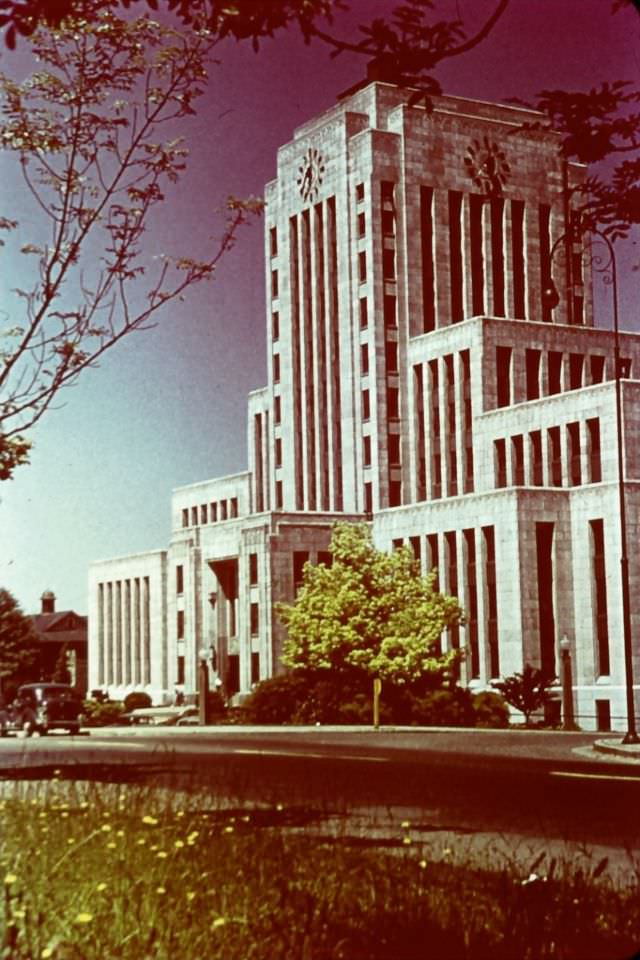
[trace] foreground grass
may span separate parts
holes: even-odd
[[[638,887],[618,891],[604,875],[604,863],[588,874],[549,867],[543,877],[541,856],[524,876],[514,867],[495,870],[474,869],[427,857],[406,831],[394,853],[357,846],[348,835],[329,837],[294,830],[295,818],[281,804],[265,810],[218,810],[202,796],[189,801],[146,789],[112,788],[56,783],[17,787],[0,800],[0,881],[4,905],[0,914],[0,957],[12,960],[84,960],[120,958],[163,960],[177,957],[234,960],[506,960],[621,960],[632,955],[640,938],[640,902]]]

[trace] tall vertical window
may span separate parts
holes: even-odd
[[[275,227],[271,227],[269,232],[270,240],[270,251],[271,257],[277,256],[278,251],[277,234],[277,230]]]
[[[471,678],[476,678],[480,676],[480,664],[478,634],[477,572],[476,563],[475,530],[467,529],[463,531],[466,574],[466,605],[468,617],[466,626],[470,652],[470,668]]]
[[[210,505],[210,519],[212,523],[217,522],[218,516],[218,506],[217,502],[211,502]]]
[[[550,207],[545,204],[540,204],[538,211],[539,237],[540,263],[540,289],[542,293],[551,286],[552,280],[551,273],[550,250],[551,245],[550,234]],[[542,319],[547,322],[552,319],[552,312],[546,298],[542,296]]]
[[[198,523],[198,508],[194,506],[194,507],[191,508],[191,525],[195,527]]]
[[[364,510],[367,515],[371,515],[373,510],[372,483],[367,481],[364,485]]]
[[[491,226],[491,247],[492,269],[493,301],[493,314],[497,317],[505,317],[505,283],[504,260],[504,200],[500,197],[493,197],[490,202]]]
[[[253,552],[249,554],[249,581],[250,585],[256,585],[258,582],[258,557],[257,553]]]
[[[591,383],[594,384],[603,382],[604,377],[605,357],[601,355],[590,355],[590,361]]]
[[[441,496],[442,488],[442,468],[441,435],[439,394],[439,373],[437,360],[430,360],[429,365],[429,382],[431,431],[430,442],[432,461],[431,477],[432,477],[431,495],[435,500]]]
[[[511,206],[512,270],[514,315],[515,319],[525,319],[525,266],[524,243],[524,202],[512,199]]]
[[[361,395],[362,403],[362,417],[363,421],[370,420],[370,394],[368,389],[362,391]]]
[[[273,376],[274,382],[280,382],[280,355],[276,353],[273,356]]]
[[[187,508],[182,509],[182,527],[185,528],[189,526],[189,512]]]
[[[497,394],[496,401],[497,407],[503,407],[508,406],[511,402],[511,365],[512,351],[510,347],[502,346],[496,346],[496,362]]]
[[[278,270],[272,270],[271,275],[271,297],[274,299],[278,298],[279,293],[278,276]]]
[[[460,356],[462,367],[463,389],[463,427],[464,449],[464,477],[463,484],[465,493],[472,492],[474,483],[473,438],[472,428],[473,424],[472,413],[470,350],[462,350]]]
[[[462,320],[464,316],[463,293],[463,266],[461,216],[462,204],[462,193],[455,191],[449,191],[449,247],[450,269],[450,294],[451,322],[456,323]]]
[[[365,193],[365,188],[364,183],[358,183],[355,188],[355,194],[356,202],[359,203],[364,201]]]
[[[388,454],[390,465],[399,465],[401,460],[400,455],[400,434],[389,434],[388,439]]]
[[[447,564],[447,592],[452,596],[458,596],[457,544],[456,541],[456,535],[455,531],[445,532],[445,541]],[[450,647],[454,649],[458,649],[460,642],[459,627],[457,623],[449,628]]]
[[[185,635],[185,614],[183,610],[177,610],[176,627],[176,635],[178,640],[184,639]]]
[[[398,345],[397,341],[391,340],[387,340],[385,344],[385,351],[386,367],[387,373],[398,373]]]
[[[554,677],[556,673],[556,635],[554,613],[554,563],[553,550],[554,524],[550,522],[536,522],[535,527],[537,563],[538,590],[539,640],[541,670],[548,677]]]
[[[579,422],[572,422],[567,425],[567,429],[569,448],[569,471],[570,485],[575,486],[580,485],[582,481],[581,474],[580,427]]]
[[[357,225],[358,237],[363,238],[366,233],[366,221],[364,212],[360,212],[357,216]]]
[[[176,565],[176,591],[177,595],[182,595],[184,592],[184,569],[183,565]]]
[[[260,680],[260,653],[252,650],[251,655],[250,666],[251,674],[251,685],[257,684]]]
[[[371,438],[368,434],[363,437],[363,466],[371,466]]]
[[[275,467],[282,467],[282,439],[278,437],[275,440]]]
[[[601,463],[600,429],[599,418],[593,418],[586,421],[588,440],[589,482],[594,483],[600,482],[602,478]]]
[[[272,337],[273,341],[277,341],[279,338],[279,311],[272,311]]]
[[[553,395],[560,393],[562,388],[561,373],[562,375],[562,353],[557,351],[549,351],[548,356],[548,394]]]
[[[250,630],[251,636],[259,636],[259,606],[257,602],[250,602]]]
[[[582,387],[584,362],[584,355],[571,353],[569,356],[569,369],[570,389],[579,389]]]
[[[484,288],[485,284],[484,269],[483,230],[483,212],[485,197],[472,194],[469,198],[470,230],[471,274],[472,296],[472,309],[473,315],[484,315]]]
[[[420,190],[421,253],[422,261],[422,279],[423,313],[422,332],[429,332],[435,328],[435,294],[434,271],[433,242],[433,188],[422,186]]]
[[[359,282],[362,283],[366,282],[367,276],[367,267],[366,252],[362,250],[358,255],[358,274]]]
[[[610,675],[610,661],[608,623],[605,556],[604,531],[604,521],[600,519],[590,521],[592,570],[592,586],[594,630],[596,645],[596,667],[598,675]]]
[[[396,480],[391,480],[389,483],[389,506],[393,507],[402,505],[401,485],[400,481]]]
[[[397,387],[389,387],[387,390],[387,414],[389,419],[398,419],[399,415],[399,391]]]
[[[389,181],[381,181],[381,223],[383,235],[395,235],[395,216],[394,183]]]
[[[363,297],[359,301],[359,309],[360,327],[363,329],[368,326],[368,304],[367,299]]]
[[[457,425],[455,399],[455,382],[454,359],[453,355],[446,355],[444,361],[446,380],[446,427],[447,435],[446,439],[447,453],[447,491],[449,496],[455,496],[458,492],[457,459],[456,441],[457,437]]]
[[[361,375],[364,376],[368,375],[369,371],[369,350],[367,344],[361,344],[360,349],[360,365]]]
[[[309,551],[294,551],[292,559],[292,571],[294,587],[296,591],[303,585],[304,577],[304,569],[305,565],[309,559]]]
[[[530,446],[531,480],[533,486],[543,486],[543,465],[542,442],[542,434],[540,430],[529,432]]]
[[[382,252],[383,280],[395,280],[396,276],[395,251],[393,248],[384,248]]]
[[[391,294],[385,294],[383,302],[383,309],[384,323],[386,327],[395,327],[397,323],[396,297]]]
[[[201,524],[207,524],[208,520],[208,504],[203,504],[200,508],[200,520]]]
[[[538,399],[540,396],[540,367],[541,351],[538,349],[526,349],[525,357],[526,371],[526,400]]]
[[[500,676],[500,666],[498,636],[498,618],[495,543],[494,526],[487,526],[482,528],[484,555],[486,636],[488,652],[488,659],[489,677],[493,679]]]
[[[414,376],[414,405],[416,421],[416,460],[417,480],[416,497],[419,502],[427,499],[426,488],[427,475],[426,462],[425,417],[423,375],[423,369],[421,363],[413,366]]]
[[[274,398],[274,424],[281,424],[281,396],[277,394]]]
[[[551,485],[557,487],[562,487],[562,471],[561,442],[560,427],[553,427],[548,429],[549,451],[549,455],[551,479]]]
[[[501,438],[494,441],[495,478],[495,484],[497,488],[503,488],[507,486],[507,471],[506,448],[506,441]]]
[[[525,481],[524,460],[524,447],[522,434],[511,437],[512,459],[512,481],[515,486],[524,486]]]
[[[281,480],[276,480],[275,485],[275,507],[279,510],[283,509],[283,485]]]

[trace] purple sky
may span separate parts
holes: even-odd
[[[86,612],[87,568],[90,561],[168,546],[171,488],[246,468],[246,394],[266,382],[264,290],[261,222],[244,229],[236,247],[222,263],[216,280],[188,296],[187,302],[167,311],[154,331],[131,336],[65,396],[32,436],[35,444],[30,463],[0,488],[0,584],[12,591],[27,612],[36,612],[44,589],[55,591],[59,608]],[[204,212],[218,207],[227,195],[262,195],[264,184],[275,175],[276,147],[290,139],[294,127],[332,105],[336,95],[364,76],[365,62],[353,56],[331,60],[326,49],[317,44],[307,47],[291,32],[264,44],[259,54],[230,40],[218,48],[222,63],[213,69],[208,90],[189,129],[190,167],[179,187],[168,196],[166,208],[171,240],[189,254],[216,229]],[[640,17],[632,7],[611,17],[611,0],[511,0],[510,8],[489,39],[472,52],[448,62],[436,75],[447,93],[489,100],[532,97],[541,89],[555,87],[586,90],[603,79],[638,79],[640,72]],[[437,10],[478,24],[494,8],[494,0],[441,0]],[[637,330],[640,324],[628,316],[639,274],[627,275],[633,248],[620,254],[623,277],[622,325]],[[351,24],[386,12],[395,5],[387,0],[354,0]],[[3,172],[0,214],[21,219],[21,193],[12,208],[7,174]],[[3,53],[0,68],[9,73],[20,69],[28,56],[24,46],[19,55]],[[150,238],[161,250],[170,235],[166,232]]]

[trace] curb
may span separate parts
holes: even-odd
[[[595,752],[622,757],[626,760],[632,762],[640,762],[640,745],[625,745],[619,740],[612,740],[599,740],[594,742],[592,748]]]

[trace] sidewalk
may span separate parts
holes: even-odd
[[[593,745],[593,750],[597,753],[621,758],[628,762],[640,762],[640,743],[636,744],[625,744],[622,742],[623,738],[623,733],[617,736],[595,741]]]

